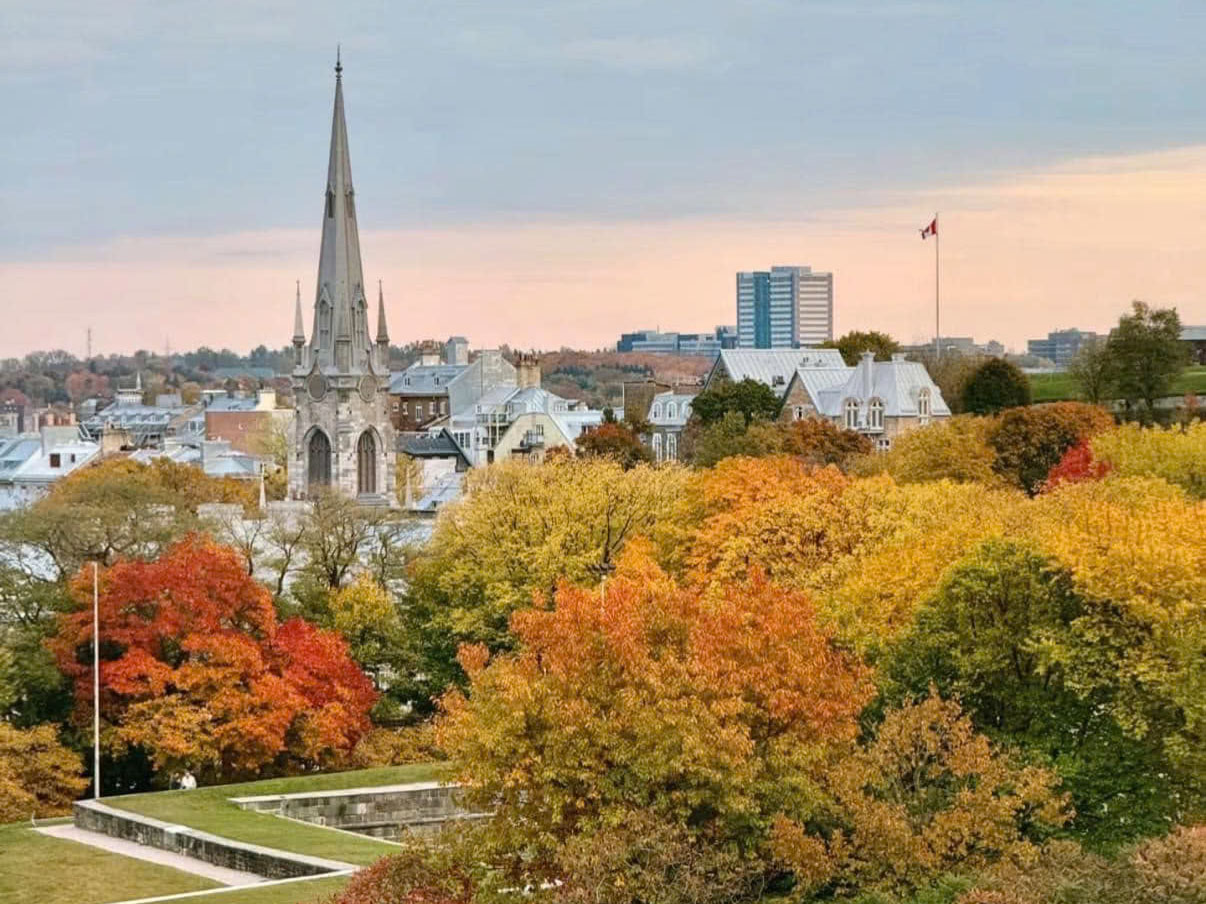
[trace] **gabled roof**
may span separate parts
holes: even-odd
[[[709,383],[719,371],[736,383],[747,378],[752,379],[772,387],[781,397],[786,392],[786,388],[796,370],[802,367],[845,367],[839,350],[824,348],[800,348],[796,349],[722,349],[708,378]]]
[[[448,430],[444,428],[437,433],[425,432],[399,433],[396,438],[396,451],[418,458],[457,458],[464,467],[469,467],[470,463],[467,455]]]

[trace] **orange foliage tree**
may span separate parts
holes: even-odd
[[[332,763],[342,757],[368,728],[368,712],[377,697],[370,681],[350,659],[344,639],[297,618],[278,625],[270,594],[249,576],[236,551],[193,536],[171,547],[157,562],[121,561],[100,574],[101,701],[107,747],[118,756],[130,746],[145,750],[158,770],[190,768],[211,781]],[[62,671],[75,682],[78,718],[85,719],[91,708],[92,574],[86,569],[72,584],[78,610],[61,616],[57,634],[49,642]]]
[[[563,879],[569,889],[586,880],[575,872],[590,867],[590,883],[630,882],[636,862],[662,862],[645,852],[651,839],[660,838],[677,847],[711,852],[718,884],[736,867],[726,853],[745,850],[748,862],[766,867],[768,831],[777,813],[805,819],[817,808],[825,768],[855,739],[858,714],[873,692],[866,667],[832,645],[806,596],[776,588],[755,573],[739,583],[702,590],[681,588],[651,561],[643,544],[630,544],[605,590],[561,585],[555,611],[539,606],[517,612],[511,620],[519,651],[489,660],[484,646],[462,647],[460,659],[469,677],[469,692],[446,695],[437,738],[451,756],[471,807],[494,811],[485,842],[504,880],[524,884]],[[661,880],[672,883],[676,863],[669,857]],[[619,831],[640,818],[645,829],[637,833]],[[566,855],[591,850],[591,858]]]

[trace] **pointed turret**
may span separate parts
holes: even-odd
[[[314,326],[310,340],[312,350],[320,365],[354,373],[366,370],[372,353],[372,343],[368,330],[365,295],[342,88],[342,65],[337,55],[335,93],[327,180],[324,201],[323,227],[315,301]],[[346,343],[338,354],[335,347]]]
[[[377,335],[376,337],[378,344],[384,344],[388,345],[389,339],[383,295],[382,281],[379,279],[379,292],[377,322]]]
[[[300,293],[300,280],[297,280],[295,307],[295,317],[293,339],[294,345],[299,345],[304,344],[305,340]]]

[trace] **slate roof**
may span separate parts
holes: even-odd
[[[455,457],[461,460],[464,467],[468,467],[470,463],[463,450],[455,440],[447,429],[442,429],[437,433],[423,432],[399,433],[396,438],[396,451],[418,458],[446,458]]]
[[[429,365],[413,364],[404,371],[391,374],[389,393],[396,395],[416,395],[427,396],[445,393],[449,384],[462,373],[468,369],[470,365],[457,365],[445,364]]]

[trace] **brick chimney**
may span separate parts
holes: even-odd
[[[518,353],[515,363],[517,374],[517,385],[518,389],[533,388],[539,388],[541,384],[541,374],[538,357],[532,353]]]

